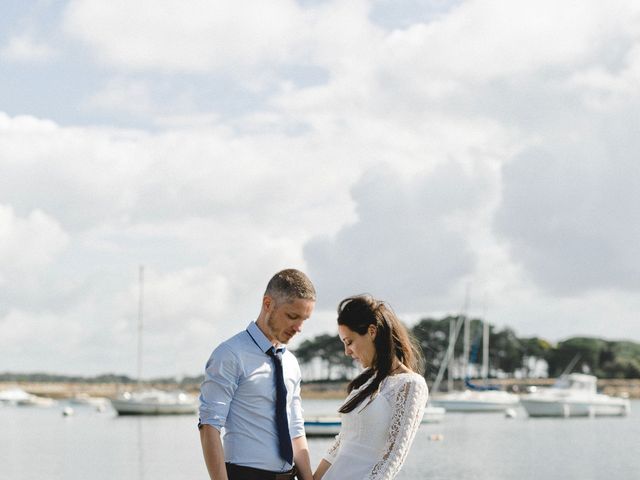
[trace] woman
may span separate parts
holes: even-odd
[[[361,295],[344,299],[338,306],[338,329],[340,338],[345,346],[345,354],[360,362],[365,370],[348,385],[349,394],[339,411],[342,415],[342,428],[335,441],[316,469],[313,480],[391,480],[396,476],[404,461],[421,421],[428,394],[426,383],[419,371],[422,359],[407,330],[400,322],[388,305],[368,295]]]

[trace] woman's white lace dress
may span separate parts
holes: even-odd
[[[403,464],[422,419],[428,395],[427,385],[423,377],[416,373],[403,373],[387,377],[382,381],[377,394],[369,404],[367,398],[352,411],[342,415],[342,429],[324,458],[332,465],[323,476],[323,480],[390,480],[394,478]],[[370,381],[350,393],[349,398],[367,385]]]

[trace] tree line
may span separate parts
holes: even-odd
[[[573,337],[555,344],[540,337],[518,337],[515,331],[508,327],[499,329],[489,324],[489,377],[541,376],[539,366],[543,365],[543,376],[558,377],[570,366],[575,371],[594,374],[600,378],[640,378],[640,344],[629,341],[613,341],[588,337]],[[302,367],[310,370],[313,366],[315,379],[336,380],[353,377],[354,367],[352,360],[344,354],[344,346],[337,335],[322,334],[301,343],[295,352]],[[440,319],[426,318],[421,320],[410,329],[423,352],[425,359],[425,376],[428,381],[433,381],[437,375],[449,345],[450,325],[461,317],[447,316]],[[469,370],[479,376],[477,367],[484,355],[482,338],[483,320],[476,318],[469,321],[470,355],[469,363],[476,365]],[[454,352],[454,363],[460,364],[463,351],[463,335],[459,334],[456,340]],[[464,376],[459,372],[458,377]]]

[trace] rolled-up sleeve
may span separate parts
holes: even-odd
[[[230,403],[238,386],[242,369],[239,359],[227,345],[221,344],[212,353],[206,365],[204,379],[201,386],[199,416],[201,425],[211,425],[219,431],[224,427],[229,410]]]
[[[290,411],[290,420],[289,425],[290,437],[293,439],[305,435],[303,412],[301,398],[301,381],[299,376],[292,395]]]

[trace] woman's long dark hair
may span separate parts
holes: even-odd
[[[395,357],[412,371],[422,373],[423,359],[420,348],[405,327],[399,320],[391,308],[385,302],[374,299],[371,295],[365,294],[347,298],[341,301],[338,307],[338,314],[337,323],[348,328],[360,335],[366,334],[372,324],[376,329],[376,335],[374,341],[375,353],[372,365],[348,384],[348,392],[360,387],[370,379],[374,377],[369,385],[340,407],[339,412],[344,413],[351,412],[364,400],[373,396],[378,390],[380,384],[390,373]]]

